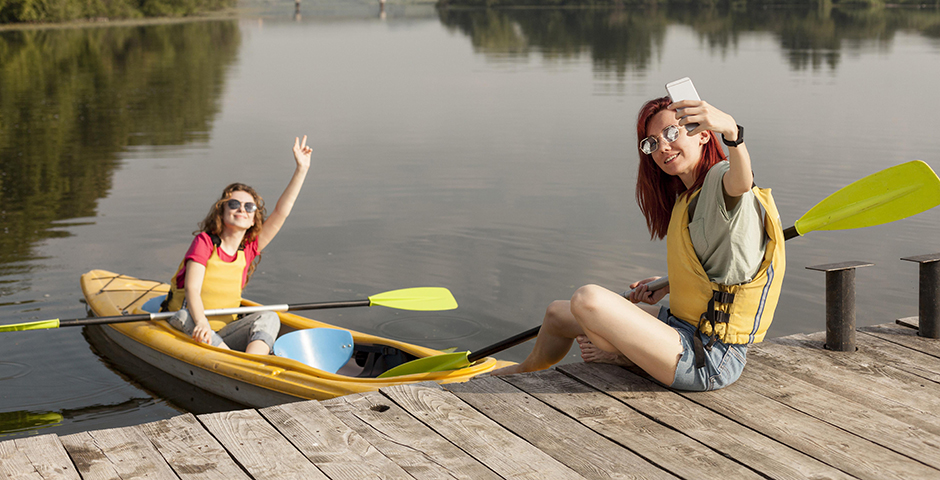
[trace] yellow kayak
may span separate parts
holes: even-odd
[[[349,394],[376,390],[390,385],[428,381],[443,383],[464,382],[475,376],[513,363],[487,357],[466,368],[439,372],[421,373],[381,379],[374,376],[403,362],[444,353],[436,350],[349,330],[354,340],[354,355],[348,366],[332,373],[309,366],[296,360],[270,355],[253,355],[198,343],[163,320],[149,321],[107,324],[101,326],[103,333],[125,350],[149,364],[177,378],[220,396],[250,407],[262,407],[305,399],[322,400]],[[166,294],[169,287],[166,283],[140,279],[103,270],[93,270],[81,276],[81,286],[89,308],[97,317],[145,313],[142,307],[149,299]],[[302,329],[338,327],[290,313],[278,313],[281,323],[281,335]],[[243,300],[243,306],[257,306],[254,302]]]

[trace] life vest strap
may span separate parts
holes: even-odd
[[[710,351],[717,340],[716,325],[719,323],[728,323],[732,317],[728,312],[717,309],[716,304],[722,304],[731,305],[735,297],[735,293],[713,290],[712,298],[709,300],[706,312],[701,315],[699,323],[696,330],[696,334],[693,338],[693,350],[696,368],[701,368],[705,366],[705,350]],[[701,332],[702,326],[707,321],[711,327],[711,334],[708,338],[708,342],[704,343],[698,333]]]

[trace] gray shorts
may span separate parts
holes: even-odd
[[[701,368],[696,368],[693,342],[694,335],[699,335],[704,344],[708,344],[709,338],[697,330],[695,326],[668,314],[668,309],[662,306],[658,316],[659,320],[673,328],[679,333],[683,351],[677,366],[674,381],[670,387],[678,390],[693,391],[701,391],[716,390],[729,385],[738,379],[742,372],[746,363],[747,344],[725,344],[717,340],[710,350],[705,350],[705,366]]]
[[[231,322],[217,332],[213,332],[209,343],[214,346],[219,346],[223,341],[232,350],[245,351],[248,344],[256,340],[263,340],[269,347],[269,353],[273,350],[273,346],[280,329],[279,317],[275,312],[265,311],[251,314]],[[167,320],[170,325],[188,335],[192,335],[196,324],[185,307]]]

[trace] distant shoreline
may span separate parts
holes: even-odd
[[[30,30],[39,29],[62,29],[117,26],[140,26],[170,24],[217,20],[234,19],[239,18],[239,8],[230,8],[224,10],[208,12],[180,17],[167,16],[159,17],[123,18],[110,19],[106,18],[94,18],[73,20],[65,22],[26,22],[0,23],[0,31]]]

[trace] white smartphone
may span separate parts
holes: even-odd
[[[666,84],[666,89],[672,101],[677,102],[683,100],[700,100],[696,90],[690,78],[689,77],[685,77],[678,80]],[[687,124],[685,128],[690,132],[696,128],[699,124]]]

